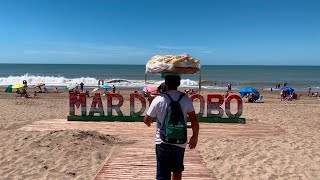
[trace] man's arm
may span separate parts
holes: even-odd
[[[189,112],[188,115],[191,121],[191,125],[193,133],[193,134],[189,141],[189,145],[190,149],[192,149],[196,147],[198,140],[199,127],[199,123],[197,117],[195,113],[195,111],[191,111],[193,112]]]
[[[144,122],[149,128],[152,122],[152,117],[148,115],[147,114],[144,118]]]

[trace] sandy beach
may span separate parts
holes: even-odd
[[[267,135],[262,136],[257,132],[252,131],[250,135],[236,136],[226,132],[223,136],[207,137],[201,131],[201,126],[205,126],[205,123],[201,123],[198,149],[201,153],[206,164],[212,171],[216,179],[320,179],[320,134],[319,130],[320,126],[319,116],[320,100],[316,98],[307,97],[304,93],[300,100],[286,101],[280,101],[278,92],[262,91],[264,103],[243,103],[243,117],[247,119],[247,124],[259,122],[281,129],[281,134],[275,134],[263,132]],[[5,94],[4,89],[0,89],[0,130],[1,145],[0,150],[0,179],[92,179],[100,169],[114,145],[120,147],[132,142],[124,137],[105,134],[93,131],[70,130],[34,131],[24,131],[18,129],[35,122],[53,119],[66,119],[69,112],[67,92],[38,94],[39,98],[35,99],[16,98],[16,94]],[[129,114],[129,94],[132,90],[128,91],[121,89],[120,93],[125,97],[125,103],[122,110],[125,114]],[[202,96],[211,93],[223,94],[223,92],[215,91],[203,91]],[[91,97],[87,103],[91,103]]]

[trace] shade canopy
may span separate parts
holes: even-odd
[[[259,95],[259,93],[257,89],[250,87],[244,87],[246,88],[242,88],[239,93],[241,94],[241,97],[243,97],[248,93],[256,93],[254,94]]]
[[[15,85],[11,87],[14,89],[24,88],[25,86],[25,84],[15,84]]]
[[[294,89],[290,87],[284,87],[282,88],[281,89],[281,90],[287,92],[285,93],[292,94],[294,91]]]
[[[101,85],[100,87],[104,89],[109,89],[111,87],[108,85]]]
[[[142,91],[147,92],[153,92],[157,91],[158,87],[152,86],[148,86],[144,87]]]
[[[71,84],[68,88],[69,91],[74,89],[78,87],[78,84]]]

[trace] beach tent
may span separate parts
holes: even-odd
[[[284,87],[280,90],[287,92],[286,93],[290,95],[293,94],[294,90],[293,88],[289,87]]]
[[[5,93],[12,93],[12,85],[10,85],[6,88]]]
[[[256,93],[254,94],[258,95],[258,99],[259,98],[259,94],[258,90],[254,89],[256,88],[248,87],[244,87],[246,88],[242,88],[239,93],[240,93],[241,97],[243,97],[248,93]]]

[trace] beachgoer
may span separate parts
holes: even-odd
[[[49,92],[47,88],[46,87],[42,88],[44,89],[44,92]]]
[[[311,86],[308,86],[307,89],[307,95],[310,96],[311,90]]]
[[[26,97],[24,98],[29,98],[31,96],[29,95],[28,94],[26,88],[23,88],[22,91],[22,96]]]
[[[229,84],[227,85],[228,91],[232,92],[231,91],[231,84]]]
[[[280,96],[281,100],[281,101],[286,99],[287,93],[283,90],[281,90],[280,94],[281,98]]]
[[[115,93],[116,92],[116,88],[113,84],[112,89],[113,93]]]
[[[189,141],[189,147],[192,149],[196,147],[198,140],[199,124],[195,112],[194,107],[191,100],[181,92],[176,89],[180,84],[181,76],[169,75],[165,77],[165,83],[168,89],[169,90],[165,92],[169,95],[162,94],[154,99],[151,104],[144,119],[144,122],[149,128],[152,122],[152,117],[157,117],[157,122],[156,141],[155,139],[156,147],[157,171],[156,179],[163,179],[167,180],[171,179],[171,172],[173,172],[173,179],[177,180],[181,179],[184,168],[183,162],[184,154],[187,143],[182,144],[164,143],[160,136],[160,129],[162,126],[168,106],[171,101],[170,98],[176,101],[180,98],[182,99],[179,102],[186,123],[187,115],[191,121],[191,125],[193,134]]]
[[[159,93],[163,93],[167,91],[167,87],[165,83],[164,82],[162,83],[158,86],[157,91]]]
[[[53,91],[54,93],[58,93],[58,88],[56,86]]]
[[[23,83],[26,88],[27,86],[27,81],[25,80],[23,80]]]
[[[224,95],[224,96],[226,99],[229,95],[229,90],[227,90]]]
[[[249,103],[253,103],[254,101],[254,93],[251,94],[251,92],[248,97],[248,101]]]
[[[90,97],[90,95],[89,90],[86,90],[86,96],[89,97]]]
[[[105,80],[101,79],[99,80],[98,81],[98,85],[101,85],[99,84],[104,85],[104,81]]]
[[[80,89],[82,93],[83,91],[84,83],[82,81],[80,84]]]
[[[37,95],[37,91],[34,91],[33,98],[38,98]]]

